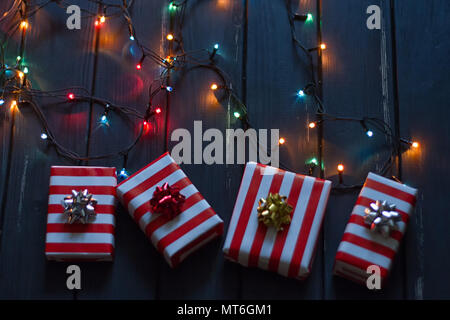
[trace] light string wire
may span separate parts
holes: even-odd
[[[372,132],[370,134],[371,137],[373,132],[367,128],[375,129],[383,134],[386,138],[390,150],[389,155],[383,164],[380,169],[376,170],[378,174],[397,180],[395,176],[389,176],[396,159],[398,146],[404,146],[401,150],[403,152],[407,150],[406,146],[412,146],[413,142],[403,138],[396,136],[389,124],[380,118],[372,117],[365,117],[359,118],[333,115],[326,112],[325,105],[316,93],[317,82],[315,76],[315,71],[312,52],[321,50],[320,45],[313,48],[308,48],[299,41],[296,36],[296,26],[295,21],[296,15],[292,10],[292,0],[285,0],[286,7],[288,15],[292,41],[308,59],[310,68],[310,83],[307,84],[302,91],[304,94],[312,97],[316,103],[317,113],[321,120],[315,122],[315,124],[331,121],[336,121],[359,122],[364,130]],[[333,187],[333,191],[338,192],[345,192],[360,189],[364,184],[348,185],[340,182],[339,185]],[[313,167],[318,166],[312,163]],[[321,21],[316,22],[321,24]]]
[[[49,1],[31,6],[29,1],[21,0],[15,0],[9,9],[0,17],[0,22],[4,23],[8,18],[13,20],[5,35],[2,43],[0,52],[2,89],[0,97],[2,102],[6,94],[7,95],[20,98],[12,100],[19,105],[24,104],[29,104],[39,119],[44,129],[45,138],[54,146],[58,154],[73,161],[85,161],[110,158],[117,156],[124,156],[125,163],[129,152],[134,148],[142,136],[144,131],[144,125],[140,127],[136,138],[131,144],[118,152],[100,155],[88,156],[83,156],[65,147],[58,142],[50,127],[46,117],[41,107],[34,98],[51,97],[59,99],[68,102],[66,92],[76,90],[84,92],[80,94],[69,93],[74,96],[68,101],[73,104],[77,102],[92,102],[95,104],[103,106],[105,110],[105,115],[110,111],[133,117],[147,121],[156,114],[151,104],[148,105],[147,110],[144,114],[139,113],[136,108],[132,108],[115,104],[105,99],[97,97],[91,96],[86,88],[82,87],[72,87],[57,90],[47,91],[32,89],[31,85],[23,71],[22,60],[24,39],[27,27],[22,28],[21,47],[21,53],[16,62],[15,66],[11,67],[5,64],[5,48],[9,40],[20,28],[22,23],[26,22],[27,24],[30,17],[53,1]],[[129,26],[129,30],[134,33],[134,28],[128,10],[134,1],[132,0],[128,3],[124,0],[122,5],[111,4],[100,1],[88,0],[97,4],[103,4],[105,14],[109,8],[120,8]],[[135,41],[146,57],[150,57],[153,61],[163,66],[162,59],[155,52],[140,44],[140,41]],[[85,17],[99,16],[98,14],[85,9],[81,9]],[[66,8],[71,5],[64,1],[58,1],[57,4],[61,7]],[[151,86],[149,94],[151,100],[160,90],[151,91]],[[117,12],[106,16],[111,17],[121,15]],[[8,72],[14,75],[7,77]],[[17,81],[17,74],[21,75]],[[26,13],[23,8],[27,8]]]
[[[3,84],[1,100],[6,93],[19,98],[19,103],[26,103],[30,105],[42,124],[49,141],[55,147],[58,154],[75,161],[85,161],[109,158],[123,155],[125,164],[129,153],[137,144],[144,132],[144,126],[142,125],[136,138],[129,146],[117,152],[103,155],[82,156],[59,143],[53,133],[41,108],[34,98],[51,97],[67,101],[66,92],[75,89],[77,93],[70,103],[91,101],[95,104],[105,107],[105,116],[110,110],[128,116],[147,121],[156,114],[152,104],[153,99],[165,89],[169,92],[167,82],[170,72],[182,70],[186,72],[200,68],[211,70],[219,77],[221,85],[217,87],[225,92],[218,100],[227,99],[233,100],[234,110],[238,110],[239,117],[245,129],[254,128],[249,122],[247,108],[232,88],[231,81],[226,72],[216,65],[214,59],[217,49],[212,50],[202,49],[188,52],[184,50],[182,34],[188,0],[179,2],[171,1],[169,5],[176,9],[168,14],[174,15],[175,27],[172,41],[175,53],[165,58],[161,57],[158,53],[144,45],[136,32],[130,12],[134,0],[122,0],[120,5],[100,0],[88,0],[103,7],[103,16],[82,8],[82,18],[88,18],[97,17],[96,24],[103,19],[108,19],[122,16],[127,23],[130,39],[134,41],[143,54],[138,64],[138,70],[147,58],[162,68],[159,78],[154,80],[149,87],[149,101],[146,112],[142,114],[138,112],[136,108],[121,106],[102,98],[91,96],[86,88],[80,87],[75,87],[49,91],[33,90],[26,76],[17,85],[17,77],[6,77],[7,72],[22,72],[23,67],[21,63],[23,59],[18,59],[14,67],[5,66],[5,48],[9,39],[20,29],[21,24],[50,3],[55,3],[64,9],[71,5],[65,1],[48,1],[37,3],[33,6],[27,0],[14,0],[13,4],[0,18],[0,23],[6,23],[9,19],[13,21],[5,33],[3,42],[0,47],[1,77]],[[401,142],[407,145],[411,145],[411,141],[402,138],[396,137],[391,128],[384,120],[372,117],[357,118],[332,115],[327,113],[323,103],[316,93],[317,82],[316,82],[313,53],[321,47],[308,48],[297,39],[295,15],[292,11],[292,0],[285,0],[293,44],[307,57],[309,64],[310,82],[304,87],[303,92],[313,98],[317,109],[315,113],[322,116],[320,121],[341,121],[360,122],[363,128],[374,128],[391,140],[389,157],[377,172],[384,176],[391,170],[396,157],[396,145]],[[351,185],[341,184],[332,188],[337,191],[346,191],[360,188],[363,184]],[[280,167],[293,172],[289,167],[280,161]],[[22,28],[22,43],[27,28]],[[259,140],[260,147],[264,147]],[[311,174],[314,170],[308,169]],[[23,7],[27,8],[25,14]],[[160,84],[155,88],[156,83]]]

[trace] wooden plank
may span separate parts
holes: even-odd
[[[10,113],[4,112],[8,107],[10,101],[1,88],[0,97],[3,101],[4,104],[0,107],[2,111],[0,115],[1,152],[0,163],[0,170],[2,178],[0,182],[0,208],[2,208],[0,212],[0,232],[3,228],[4,206],[7,193],[5,189],[5,185],[9,170],[11,151],[10,149],[12,136],[11,132],[13,124],[12,118]],[[0,3],[0,12],[2,12],[3,19],[0,23],[0,29],[1,45],[4,51],[5,52],[0,52],[0,59],[5,59],[4,62],[0,60],[0,64],[4,64],[9,65],[15,61],[7,59],[14,59],[19,49],[20,37],[16,29],[16,36],[12,36],[12,29],[14,26],[14,21],[12,17],[12,13],[9,13],[8,16],[4,16],[6,12],[10,10],[13,3],[9,1]],[[6,80],[6,74],[4,75],[0,75],[0,81]],[[4,86],[1,81],[0,86]]]
[[[137,225],[122,206],[118,204],[116,212],[117,221],[115,261],[111,264],[81,264],[87,286],[78,295],[78,299],[152,299],[156,297],[159,255]],[[96,73],[95,96],[106,99],[116,104],[135,108],[139,113],[144,114],[149,100],[148,89],[154,78],[158,78],[161,69],[147,58],[144,62],[141,70],[136,70],[136,65],[142,56],[142,52],[136,42],[131,40],[127,23],[119,10],[111,8],[106,13],[107,20],[101,28]],[[130,145],[138,135],[142,124],[142,119],[124,116],[110,111],[107,116],[109,125],[101,124],[100,119],[104,111],[104,106],[94,105],[91,123],[90,147],[89,154],[92,156],[100,154],[114,154]],[[152,50],[159,52],[162,35],[162,18],[161,14],[163,3],[145,1],[137,1],[130,9],[137,39]],[[125,169],[132,174],[163,153],[164,141],[164,118],[162,114],[155,121],[151,121],[152,128],[142,137],[129,155]],[[116,166],[119,172],[124,166],[124,159],[120,155],[107,159],[89,161],[88,165]],[[116,12],[120,13],[113,17],[108,17]]]
[[[323,53],[323,99],[327,112],[334,115],[361,118],[365,116],[380,118],[393,127],[393,113],[390,64],[389,29],[388,15],[384,17],[382,30],[370,30],[366,27],[367,9],[371,4],[381,6],[383,14],[388,13],[383,1],[360,1],[355,3],[323,1],[323,41],[327,44],[327,48]],[[374,132],[374,137],[368,138],[359,122],[324,122],[324,164],[325,176],[336,184],[338,184],[337,167],[339,163],[345,164],[344,183],[350,185],[363,183],[369,171],[376,172],[381,168],[389,153],[386,139],[381,132],[371,128]],[[380,292],[371,292],[363,286],[354,284],[347,280],[332,275],[332,271],[336,252],[349,217],[360,190],[344,195],[334,195],[330,198],[324,225],[324,250],[325,264],[324,269],[325,299],[342,299],[399,298],[403,298],[404,264],[402,251],[398,253],[387,286]],[[391,174],[397,175],[395,169]]]
[[[241,85],[243,26],[242,22],[243,10],[242,1],[189,1],[183,31],[183,40],[186,53],[202,49],[212,50],[214,43],[220,44],[215,60],[220,68],[228,74],[236,94],[241,95]],[[166,262],[160,259],[160,274],[159,299],[234,299],[239,296],[238,265],[224,261],[222,249],[225,234],[222,239],[215,240],[193,254],[174,270],[170,269]],[[169,127],[169,133],[178,128],[185,128],[189,130],[193,139],[194,121],[202,121],[203,132],[210,128],[217,128],[225,135],[225,128],[240,128],[240,122],[232,117],[233,105],[229,102],[222,89],[212,92],[210,88],[212,82],[222,85],[220,78],[211,70],[202,68],[176,72],[173,78],[174,91],[171,99]],[[224,220],[226,233],[242,175],[242,165],[204,164],[184,164],[180,166],[220,217]],[[170,151],[177,142],[169,142]],[[192,147],[191,159],[194,163],[194,151]],[[207,55],[203,54],[201,59],[208,59]]]
[[[449,129],[441,123],[448,115],[444,104],[448,99],[448,85],[449,22],[445,14],[450,11],[450,4],[443,0],[434,0],[409,6],[403,2],[395,2],[401,134],[421,141],[421,148],[403,153],[403,182],[421,190],[419,202],[407,236],[396,258],[388,285],[382,292],[373,292],[331,274],[335,255],[358,192],[331,196],[311,276],[304,283],[257,269],[248,269],[224,260],[221,249],[225,237],[208,244],[172,271],[120,205],[117,210],[116,255],[114,263],[82,263],[82,290],[76,295],[76,299],[274,299],[296,299],[449,298],[448,288],[450,259],[446,253],[446,224],[450,218],[438,213],[449,190],[442,182],[438,187],[435,176],[445,178]],[[314,117],[315,107],[311,97],[297,98],[295,93],[309,82],[308,60],[292,43],[284,1],[248,1],[248,30],[246,35],[244,16],[246,0],[241,1],[189,2],[183,33],[185,51],[210,48],[217,42],[221,45],[215,61],[231,76],[233,88],[247,103],[251,124],[257,128],[281,128],[280,132],[287,142],[282,147],[280,156],[282,163],[297,173],[305,172],[305,161],[317,156],[317,131],[307,129],[307,125]],[[15,113],[11,162],[8,157],[12,117],[8,108],[2,108],[0,172],[4,178],[9,163],[11,180],[5,187],[0,180],[0,193],[6,190],[2,213],[0,252],[0,299],[72,299],[73,295],[66,287],[66,263],[45,262],[44,249],[49,169],[51,165],[74,165],[61,157],[39,137],[42,127],[28,105],[21,105]],[[95,76],[95,95],[144,112],[148,100],[147,89],[151,81],[161,70],[146,60],[140,73],[134,67],[138,54],[132,54],[126,26],[121,17],[109,19],[102,28],[95,75],[94,27],[92,18],[83,20],[81,31],[67,31],[65,10],[50,4],[31,18],[25,57],[33,88],[48,90],[71,86],[90,87]],[[323,99],[328,113],[353,117],[372,116],[380,118],[395,127],[393,95],[389,1],[365,0],[354,4],[322,0],[323,39],[328,48],[323,54]],[[82,154],[86,151],[86,131],[90,125],[90,155],[113,152],[127,145],[137,133],[137,123],[112,113],[108,114],[110,127],[98,126],[102,108],[94,106],[89,124],[89,103],[57,104],[55,99],[39,99],[58,141]],[[170,101],[169,134],[178,128],[187,128],[193,136],[194,121],[202,120],[203,130],[217,127],[220,131],[241,126],[232,116],[233,106],[217,92],[209,91],[209,85],[221,80],[208,69],[178,71],[172,78],[174,90]],[[324,127],[324,168],[326,178],[337,184],[336,165],[342,162],[346,168],[344,179],[345,184],[360,184],[369,172],[379,169],[387,154],[385,138],[378,132],[369,140],[359,123],[325,122]],[[183,164],[182,168],[216,211],[225,221],[225,232],[228,226],[242,175],[242,165]],[[166,4],[138,0],[132,10],[137,32],[145,45],[162,54],[168,50],[164,35],[171,29]],[[165,96],[156,99],[164,111],[128,158],[126,169],[132,174],[165,151],[164,138]],[[297,22],[297,38],[309,48],[317,45],[316,0],[304,0],[293,4],[293,12],[313,12],[314,22]],[[374,4],[380,5],[383,15],[382,30],[368,30],[366,8]],[[123,158],[116,157],[107,160],[89,161],[89,165],[123,167]],[[5,55],[12,62],[17,54],[19,38],[15,37]],[[84,0],[76,3],[93,11],[97,11],[97,4]],[[177,143],[169,142],[169,151]],[[424,263],[438,259],[439,263]]]
[[[292,40],[287,8],[284,1],[271,1],[249,1],[248,20],[248,43],[247,70],[248,74],[247,83],[247,97],[250,122],[255,128],[280,128],[280,135],[286,139],[286,143],[280,148],[280,161],[291,170],[298,173],[305,173],[305,161],[317,156],[317,136],[315,131],[308,128],[308,123],[315,118],[315,105],[308,100],[297,96],[298,91],[303,88],[310,82],[310,69],[308,58],[300,49],[296,48]],[[322,295],[322,240],[318,239],[317,252],[309,278],[303,282],[283,277],[277,274],[257,269],[250,269],[242,268],[242,297],[246,299],[319,299]],[[311,22],[295,22],[297,30],[296,37],[307,47],[313,47],[316,43],[316,27],[317,19]],[[315,14],[315,1],[292,1],[292,12],[302,14],[309,12]]]
[[[450,221],[449,216],[443,212],[450,190],[445,180],[448,176],[448,162],[444,160],[449,158],[449,127],[445,120],[449,118],[448,104],[450,80],[448,76],[450,69],[448,58],[450,51],[449,22],[450,2],[442,0],[420,1],[412,7],[401,1],[395,1],[395,9],[397,44],[397,55],[401,136],[420,141],[420,149],[410,149],[403,154],[403,183],[419,188],[419,200],[407,234],[405,245],[406,251],[406,263],[408,267],[406,271],[407,297],[411,299],[450,299],[449,276],[450,260],[448,253],[448,231],[446,227]]]
[[[45,261],[44,251],[48,194],[48,180],[51,165],[67,165],[73,163],[57,156],[53,148],[46,146],[47,142],[40,139],[41,126],[29,105],[20,105],[16,112],[11,170],[11,179],[9,183],[2,235],[0,267],[0,298],[17,299],[48,299],[52,298],[70,299],[74,296],[66,287],[66,271],[67,263],[49,263]],[[65,11],[52,3],[30,18],[24,59],[30,70],[29,78],[34,88],[44,90],[52,90],[72,86],[89,86],[91,81],[93,57],[91,53],[92,39],[92,29],[83,25],[81,30],[71,31],[66,28],[66,17]],[[61,144],[78,152],[83,152],[87,120],[86,113],[87,104],[83,103],[56,104],[54,99],[39,99],[39,104],[43,107],[51,128]],[[93,4],[88,1],[83,1],[84,8],[93,9]],[[17,54],[7,57],[13,60]]]

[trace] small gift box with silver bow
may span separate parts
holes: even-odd
[[[306,176],[253,162],[249,162],[246,166],[232,216],[223,250],[227,258],[247,267],[256,267],[278,273],[287,277],[302,279],[306,278],[310,273],[315,250],[331,188],[331,182],[310,176]]]
[[[365,285],[367,279],[372,273],[367,271],[369,266],[374,265],[379,267],[381,278],[381,284],[386,279],[406,228],[409,219],[414,209],[418,190],[370,172],[355,204],[336,256],[334,270],[335,274]]]
[[[67,261],[113,261],[114,248],[115,206],[116,168],[103,167],[56,166],[51,166],[49,197],[45,253],[48,260]]]

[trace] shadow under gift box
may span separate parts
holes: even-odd
[[[116,203],[115,190],[117,182],[116,175],[116,168],[110,167],[56,166],[52,166],[50,178],[45,253],[48,260],[63,261],[112,261],[114,255],[115,207]],[[86,189],[97,201],[95,208],[96,215],[85,224],[79,223],[67,224],[68,217],[64,212],[62,202],[64,198],[71,195],[73,190],[78,192]]]
[[[223,250],[227,258],[248,267],[258,267],[265,270],[276,272],[284,276],[302,279],[308,276],[310,272],[316,246],[331,188],[331,182],[317,178],[301,175],[249,161],[246,166],[228,231]],[[267,198],[269,193],[277,193],[287,197],[287,203],[293,207],[291,215],[291,223],[279,231],[272,227],[268,227],[258,221],[257,210],[259,198]]]
[[[369,173],[352,212],[336,255],[334,269],[334,274],[348,279],[366,286],[366,280],[372,273],[367,270],[370,265],[378,266],[380,270],[381,282],[383,286],[391,268],[392,263],[404,234],[409,220],[415,206],[418,190],[373,173]],[[394,230],[387,238],[380,234],[370,230],[370,225],[366,224],[364,220],[365,214],[365,209],[378,200],[383,201],[395,205],[397,212],[401,215],[401,220],[398,224],[398,230]]]
[[[223,222],[169,154],[165,153],[161,156],[122,182],[117,187],[117,194],[122,204],[154,245],[163,255],[171,267],[175,267],[190,254],[205,244],[223,233]],[[181,209],[181,213],[173,218],[163,214],[152,213],[150,201],[157,186],[161,187],[164,183],[168,183],[172,188],[178,188],[185,199]]]

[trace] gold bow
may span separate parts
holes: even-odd
[[[273,194],[269,193],[267,199],[261,198],[258,203],[259,205],[257,209],[258,213],[258,221],[263,222],[266,226],[270,226],[275,227],[278,231],[283,230],[283,225],[288,225],[291,221],[291,214],[294,208],[286,202],[287,196],[282,196],[278,193]]]

